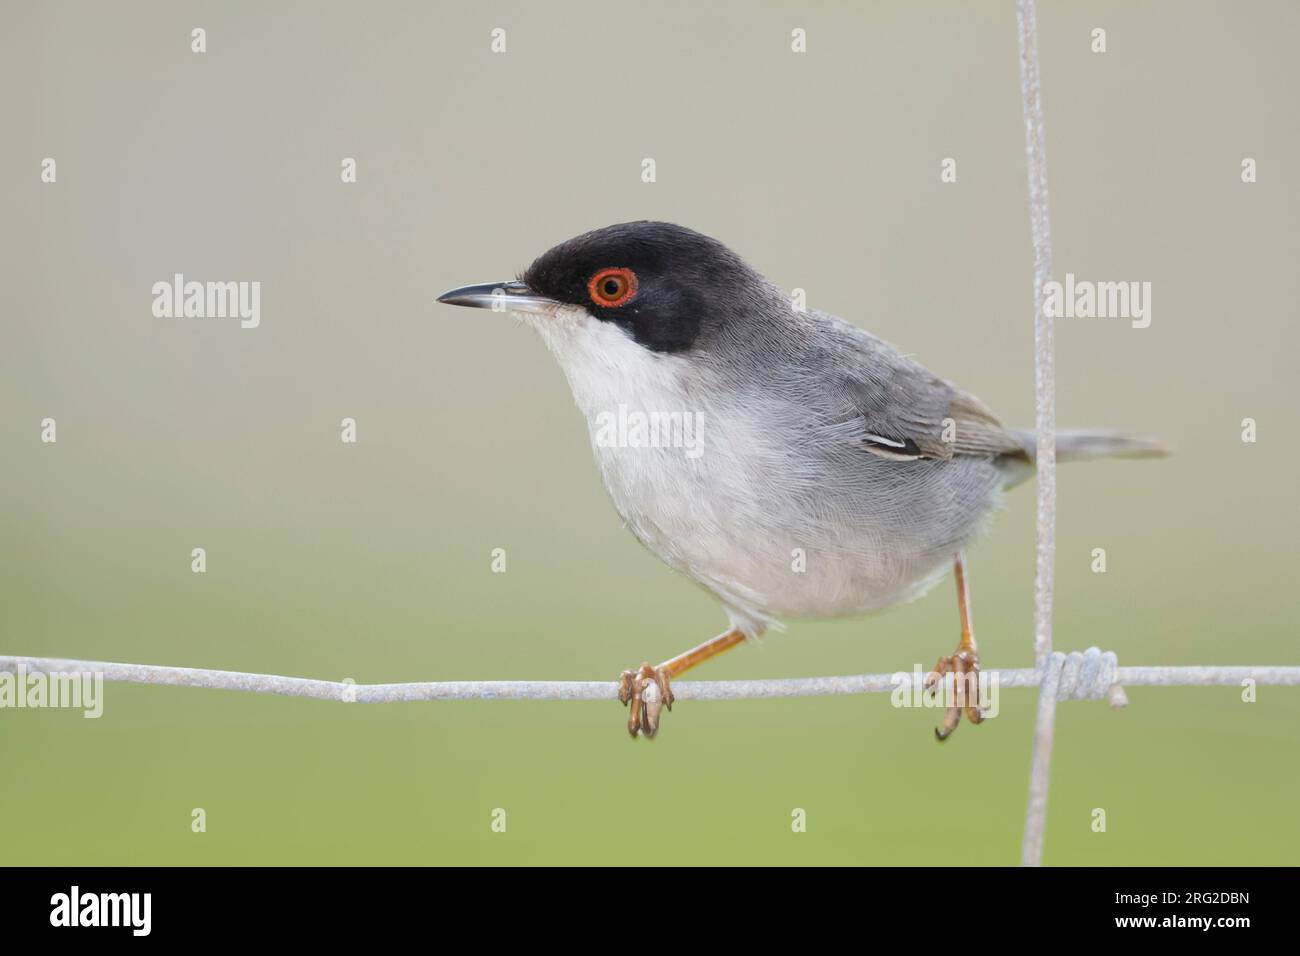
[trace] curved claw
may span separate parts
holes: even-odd
[[[948,674],[953,675],[953,698],[946,710],[942,728],[935,728],[936,739],[942,743],[954,732],[964,712],[971,724],[979,724],[984,720],[980,698],[978,654],[971,649],[960,648],[954,655],[939,658],[934,669],[926,676],[923,687],[928,691],[940,684]]]
[[[644,662],[637,671],[626,670],[621,674],[618,697],[621,702],[630,707],[628,730],[631,737],[643,736],[653,739],[658,732],[662,708],[666,707],[671,711],[674,698],[667,673]]]

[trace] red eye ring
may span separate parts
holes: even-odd
[[[622,267],[612,267],[599,270],[589,281],[588,287],[590,299],[598,306],[609,308],[620,307],[633,298],[637,292],[637,279],[635,273],[630,269]]]

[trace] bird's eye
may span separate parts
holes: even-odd
[[[609,308],[619,307],[635,296],[637,289],[637,279],[631,269],[617,267],[601,269],[592,277],[588,285],[590,298],[597,305]]]

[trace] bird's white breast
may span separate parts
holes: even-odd
[[[721,598],[735,624],[755,634],[782,617],[834,617],[876,609],[920,594],[946,567],[872,513],[868,503],[850,513],[828,501],[823,474],[796,456],[789,440],[795,422],[783,421],[781,406],[760,407],[711,381],[707,369],[683,355],[655,353],[643,348],[612,323],[598,321],[579,308],[566,307],[551,315],[525,317],[541,334],[566,374],[576,402],[587,420],[597,464],[612,501],[635,535],[665,562],[699,581]],[[697,423],[699,448],[651,447],[610,439],[609,421],[635,412],[692,415]]]

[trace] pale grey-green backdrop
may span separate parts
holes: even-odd
[[[672,219],[723,239],[779,283],[885,337],[978,394],[1012,425],[1032,422],[1031,271],[1013,3],[601,3],[8,3],[0,32],[0,297],[0,651],[391,681],[445,678],[604,678],[712,635],[723,620],[710,599],[638,548],[606,501],[563,379],[538,340],[505,318],[434,305],[449,285],[511,276],[552,243],[610,221]],[[936,747],[931,712],[893,710],[885,698],[683,704],[654,744],[627,741],[618,705],[481,702],[363,708],[220,692],[111,685],[101,721],[61,712],[0,712],[0,818],[24,821],[0,840],[0,863],[223,862],[1015,862],[1023,817],[1033,694],[1007,691],[1000,718]],[[1046,3],[1039,10],[1057,273],[1154,283],[1152,327],[1097,319],[1058,327],[1061,425],[1113,425],[1162,435],[1178,453],[1168,461],[1074,465],[1060,471],[1057,644],[1114,648],[1124,663],[1295,663],[1296,277],[1300,239],[1295,102],[1300,11],[1294,3]],[[1061,708],[1048,837],[1048,863],[1297,863],[1296,692],[1264,688],[1253,705],[1224,689],[1135,690],[1127,713],[1076,703]],[[957,625],[948,584],[923,601],[867,620],[796,625],[699,671],[703,678],[906,670],[951,648]],[[1020,667],[1030,660],[1034,492],[1022,488],[972,557],[975,617],[987,665]],[[152,316],[150,286],[173,275],[262,282],[262,327]],[[342,417],[358,419],[358,445],[338,441]],[[488,572],[493,547],[508,549],[508,574]],[[1089,572],[1092,548],[1108,549],[1108,574]],[[208,573],[190,574],[190,550],[207,548]],[[39,443],[44,417],[58,419],[58,444]],[[939,183],[942,158],[958,160],[958,183]],[[359,161],[357,184],[339,182],[344,156]],[[206,28],[208,53],[190,53],[191,28]],[[1258,419],[1259,442],[1240,442],[1242,418]],[[508,810],[507,834],[488,831],[494,807]],[[58,183],[40,183],[42,158],[57,159]],[[789,832],[793,807],[808,811],[808,833]],[[507,53],[489,52],[491,28],[507,30]],[[208,811],[208,833],[190,833],[192,808]],[[808,53],[790,53],[792,28],[807,30]],[[1258,160],[1259,183],[1239,181],[1246,156]],[[640,182],[642,158],[656,158],[658,182]],[[1096,26],[1107,29],[1108,52],[1090,52]],[[1107,833],[1089,828],[1096,807],[1108,811]]]

